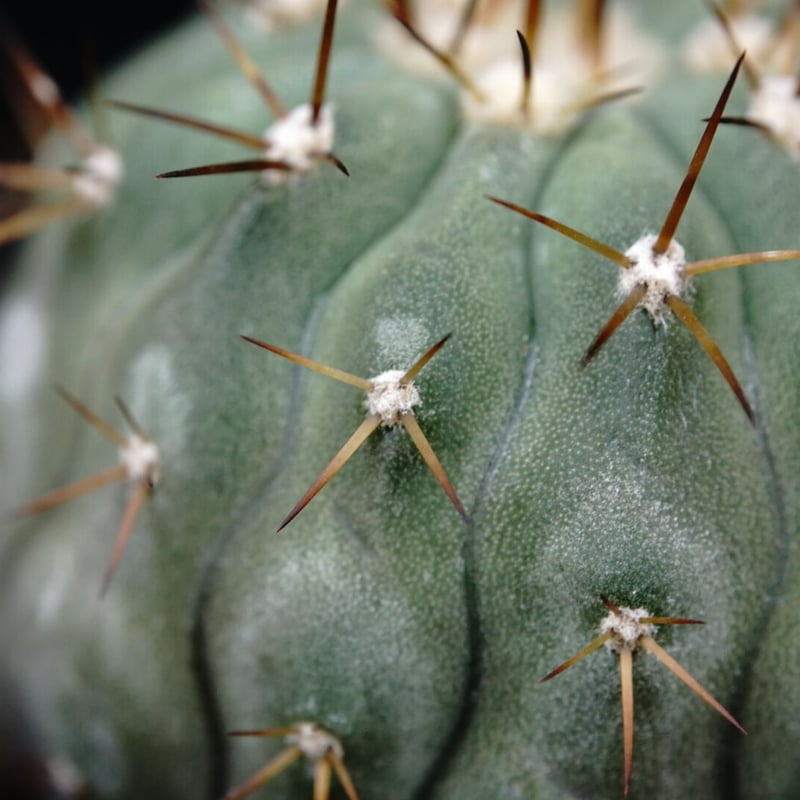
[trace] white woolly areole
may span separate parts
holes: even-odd
[[[297,746],[306,758],[314,762],[321,761],[330,751],[340,758],[344,755],[342,746],[338,739],[314,723],[310,722],[300,722],[295,727],[295,731],[286,737],[287,743]]]
[[[486,99],[482,102],[469,92],[462,93],[462,106],[467,117],[475,121],[520,126],[538,134],[547,135],[556,134],[570,127],[582,112],[579,104],[574,102],[582,90],[579,85],[570,84],[565,74],[553,72],[545,67],[535,71],[530,107],[525,115],[521,109],[523,78],[518,60],[508,59],[496,63],[479,74],[476,84]]]
[[[666,324],[665,314],[667,309],[663,299],[669,294],[680,296],[688,289],[688,279],[684,272],[686,266],[685,249],[673,238],[664,254],[654,254],[653,247],[658,237],[654,234],[647,234],[635,242],[625,253],[630,263],[629,268],[620,268],[618,278],[618,292],[621,297],[627,297],[632,290],[642,285],[646,286],[646,293],[638,305],[647,311],[654,323]]]
[[[245,0],[245,13],[248,19],[255,25],[265,30],[270,30],[279,24],[296,24],[304,21],[325,7],[326,0]]]
[[[615,652],[620,652],[623,648],[631,651],[635,649],[640,638],[644,636],[652,637],[655,632],[655,625],[640,622],[642,618],[651,617],[650,612],[643,608],[631,609],[627,607],[619,607],[619,613],[611,612],[602,620],[600,627],[601,634],[612,632],[612,637],[605,643],[607,647]]]
[[[683,54],[686,64],[696,71],[704,73],[713,73],[729,71],[736,57],[730,40],[724,29],[718,20],[709,16],[700,22],[688,36],[685,42]],[[750,14],[730,16],[729,20],[738,50],[747,50],[747,57],[750,62],[761,64],[767,58],[773,44],[773,35],[772,24],[768,19]]]
[[[76,766],[65,757],[60,755],[55,755],[48,758],[45,763],[46,770],[55,788],[65,796],[76,796],[89,790],[86,781]]]
[[[155,487],[161,476],[161,465],[159,451],[154,443],[136,434],[131,434],[125,447],[119,449],[120,462],[125,466],[129,479],[133,481],[146,480],[151,487]]]
[[[401,370],[388,370],[369,380],[373,387],[368,391],[364,405],[370,415],[380,415],[382,425],[389,427],[396,425],[400,422],[403,415],[412,412],[413,408],[421,404],[421,398],[412,380],[403,386],[400,381],[405,372]]]
[[[603,65],[601,78],[589,62],[576,34],[578,28],[575,10],[549,12],[542,15],[534,52],[532,104],[527,114],[521,113],[522,65],[519,45],[514,30],[524,26],[523,10],[515,3],[485,2],[479,4],[455,60],[483,95],[483,100],[465,89],[460,93],[465,114],[469,119],[485,123],[523,127],[537,134],[549,135],[567,129],[596,97],[624,88],[647,84],[661,59],[661,48],[641,31],[630,16],[618,8],[610,8],[605,24],[604,51],[614,55],[614,62]],[[396,20],[388,19],[377,33],[379,47],[404,68],[417,73],[451,80],[440,62],[413,40]],[[464,7],[464,0],[426,0],[415,5],[414,25],[422,37],[444,52],[450,52],[454,35]]]
[[[284,183],[295,173],[308,171],[319,165],[331,152],[334,140],[335,128],[332,108],[329,103],[322,105],[316,125],[311,123],[312,106],[307,103],[293,108],[286,116],[275,121],[265,132],[265,157],[285,162],[291,166],[292,172],[277,170],[266,170],[261,173],[262,179],[269,185],[278,185]]]
[[[470,73],[491,64],[497,57],[515,46],[515,40],[507,35],[522,24],[507,3],[500,7],[495,3],[489,9],[485,3],[479,5],[458,54],[457,61]],[[387,19],[377,33],[378,45],[390,54],[392,59],[410,71],[431,77],[436,76],[445,77],[446,73],[438,60],[425,49],[413,41],[408,33],[396,20]],[[415,5],[414,26],[425,39],[442,51],[450,51],[457,24],[464,7],[463,0],[426,0]]]
[[[767,127],[774,138],[796,159],[800,158],[800,99],[797,95],[797,79],[790,75],[763,76],[759,86],[752,94],[750,107],[746,117]]]
[[[123,162],[117,152],[107,146],[97,145],[88,156],[83,159],[72,181],[72,187],[74,192],[89,209],[99,209],[108,205],[113,201],[116,190],[122,179],[124,172]]]
[[[38,102],[45,106],[53,106],[60,100],[60,94],[58,88],[54,81],[48,76],[42,73],[35,73],[29,84],[30,89],[33,96]]]

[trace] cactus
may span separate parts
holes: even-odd
[[[154,175],[241,159],[237,145],[141,114],[111,112],[126,175],[111,206],[48,225],[15,249],[0,312],[1,510],[40,512],[4,521],[0,553],[0,696],[15,737],[43,755],[69,758],[99,798],[239,797],[263,777],[262,797],[357,796],[364,798],[616,798],[795,798],[800,780],[800,478],[798,263],[753,264],[698,277],[682,302],[714,339],[702,348],[672,314],[633,312],[583,367],[581,359],[622,299],[603,252],[625,258],[640,236],[658,233],[711,115],[708,155],[670,233],[693,261],[797,248],[800,198],[795,94],[770,118],[757,94],[793,54],[797,9],[769,8],[760,23],[737,3],[719,20],[693,3],[619,2],[599,26],[601,3],[530,4],[480,2],[469,20],[448,2],[375,4],[351,0],[338,10],[326,94],[334,104],[335,139],[302,173],[293,163],[266,172],[153,181]],[[288,108],[309,101],[324,4],[294,3],[265,33],[224,9],[226,24],[201,15],[152,45],[108,78],[103,90],[120,105],[165,109],[259,135],[271,118],[224,43],[250,54]],[[450,333],[450,339],[414,378],[414,401],[381,426],[353,454],[339,449],[364,420],[363,394],[273,354],[351,378],[407,369]],[[86,418],[124,449],[134,440],[153,442],[161,471],[114,470],[135,481],[58,504],[33,499],[109,467],[109,441],[87,430]],[[601,595],[616,616],[634,615],[643,629],[618,654],[606,648],[545,684],[554,665],[605,640]],[[767,27],[773,39],[747,43],[751,88],[739,79],[725,108],[715,106],[736,59],[731,42]],[[281,533],[274,532],[310,486],[317,494]],[[108,426],[117,394],[133,432]],[[40,157],[52,165],[69,160],[55,136]],[[568,227],[592,239],[588,249],[558,233]],[[289,735],[287,744],[228,732]],[[525,78],[514,28],[533,67]],[[487,47],[509,54],[490,64]],[[99,601],[104,570],[114,578]]]

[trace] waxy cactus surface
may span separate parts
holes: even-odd
[[[486,199],[501,198],[575,229],[620,252],[661,227],[737,56],[709,11],[692,2],[609,2],[600,55],[575,32],[593,3],[547,4],[536,40],[529,118],[516,111],[522,67],[510,88],[483,49],[499,46],[517,66],[527,3],[480,3],[455,60],[496,112],[476,113],[476,101],[380,4],[349,0],[338,9],[326,93],[336,123],[332,149],[350,177],[322,157],[307,171],[264,182],[252,173],[153,181],[154,174],[249,157],[235,143],[122,109],[109,110],[125,176],[112,203],[96,213],[50,224],[18,247],[0,307],[0,510],[6,512],[0,542],[0,699],[6,751],[23,741],[44,758],[64,757],[77,767],[96,798],[219,798],[288,747],[285,767],[254,797],[307,798],[341,760],[362,800],[621,798],[626,675],[632,669],[635,704],[630,797],[792,800],[800,790],[800,263],[753,264],[696,276],[684,298],[724,354],[754,414],[752,425],[718,368],[670,311],[662,325],[637,308],[584,367],[580,359],[619,304],[616,266],[596,252]],[[782,132],[722,123],[674,235],[689,261],[800,246],[800,161]],[[206,16],[200,14],[107,78],[107,97],[209,120],[260,136],[273,119]],[[469,518],[464,522],[405,426],[379,426],[285,530],[275,530],[365,417],[364,392],[241,341],[247,336],[367,379],[405,369],[448,333],[452,336],[413,380],[421,402],[412,412]],[[19,520],[14,514],[35,498],[113,465],[116,449],[61,401],[55,383],[109,422],[119,395],[158,450],[160,478],[135,517],[126,550],[101,601],[97,595],[134,483],[106,488]],[[283,15],[267,31],[248,24],[233,6],[219,10],[288,109],[309,101],[324,3],[301,21]],[[601,599],[645,619],[700,618],[705,624],[655,626],[645,631],[748,731],[744,736],[640,647],[604,648],[545,684],[540,679],[601,634]],[[440,19],[455,33],[464,3],[392,3],[394,14],[435,39]],[[776,38],[746,60],[768,75],[798,12],[775,3],[760,12]],[[685,56],[702,29],[712,31],[701,52],[721,51],[718,71],[702,71]],[[750,88],[740,74],[724,114],[735,122],[748,115]],[[334,738],[323,755],[296,743],[308,722]],[[227,734],[257,729],[289,730],[289,743]],[[60,166],[71,158],[54,135],[39,158]],[[563,94],[545,119],[550,78]]]

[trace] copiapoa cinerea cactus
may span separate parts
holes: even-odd
[[[57,785],[67,762],[73,790],[101,798],[275,797],[424,798],[797,798],[800,785],[800,321],[800,193],[797,4],[617,2],[289,2],[218,6],[169,34],[104,80],[122,178],[111,202],[40,226],[13,250],[0,313],[1,488],[0,641],[3,753],[32,752]],[[150,471],[124,461],[112,472],[132,485],[47,496],[113,464],[107,441],[85,424],[109,419],[115,396],[147,432]],[[408,367],[426,362],[386,426],[350,387],[255,349],[243,337],[371,391],[388,370],[396,396],[408,389]],[[275,121],[263,101],[265,80],[286,110],[306,106],[301,160],[274,152]],[[38,154],[35,170],[61,168],[73,159],[55,133]],[[675,283],[655,291],[658,259],[679,248]],[[591,643],[599,651],[551,680],[549,670]],[[328,483],[284,531],[276,533],[288,510]],[[241,174],[230,174],[247,139],[255,156]],[[97,597],[110,557],[115,573],[101,600]],[[642,257],[654,261],[650,273],[633,272]],[[114,535],[129,541],[118,563]]]

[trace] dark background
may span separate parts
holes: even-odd
[[[169,0],[142,2],[135,0],[117,0],[113,2],[90,3],[82,0],[3,0],[2,14],[37,61],[56,82],[69,100],[89,85],[93,77],[122,59],[158,31],[168,27],[194,11],[196,7],[192,0]],[[27,149],[22,142],[6,93],[0,99],[0,161],[23,156]],[[0,64],[4,78],[8,78],[10,67],[3,53]]]
[[[161,31],[166,30],[197,10],[196,0],[119,0],[115,2],[91,3],[87,0],[1,0],[0,21],[7,25],[43,69],[57,84],[68,103],[89,90],[102,74]],[[32,157],[31,142],[46,131],[49,119],[29,98],[21,83],[0,39],[0,161],[29,161]],[[5,218],[24,206],[28,195],[0,188],[0,218]],[[0,246],[0,292],[10,278],[11,261],[18,242]]]

